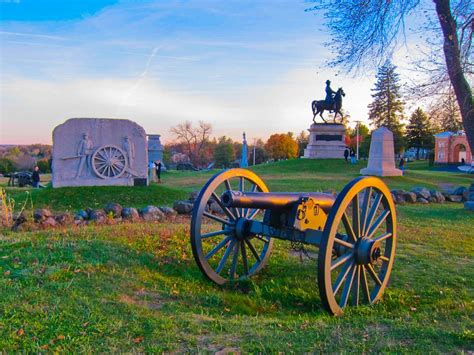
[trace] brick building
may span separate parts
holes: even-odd
[[[466,164],[470,164],[474,160],[464,131],[460,131],[455,133],[451,132],[443,132],[435,135],[435,155],[434,162],[440,164],[459,164],[463,162],[463,158]]]

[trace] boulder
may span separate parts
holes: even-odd
[[[41,222],[53,216],[51,212],[47,209],[38,209],[34,211],[33,216],[35,222]]]
[[[67,213],[62,213],[55,216],[54,215],[55,222],[61,225],[66,225],[72,223],[73,219],[72,215],[71,214],[66,212]]]
[[[140,210],[140,214],[142,218],[146,221],[150,222],[151,221],[159,221],[163,219],[164,219],[165,215],[164,214],[158,207],[150,205]]]
[[[462,196],[465,191],[469,191],[468,190],[467,188],[463,186],[460,186],[455,189],[454,190],[452,194],[454,195],[458,195]]]
[[[93,210],[87,215],[89,215],[89,219],[90,221],[94,221],[96,223],[103,223],[105,222],[107,218],[105,213],[103,210],[97,209],[98,210]]]
[[[396,194],[392,192],[391,195],[393,201],[396,205],[398,203],[397,199],[397,195]]]
[[[398,204],[402,205],[406,203],[406,199],[405,199],[404,195],[399,194],[401,195],[396,195],[397,200],[397,204]]]
[[[104,208],[104,210],[107,215],[111,215],[115,218],[121,217],[122,212],[122,208],[123,209],[121,205],[117,203],[108,203]]]
[[[177,211],[170,207],[166,206],[161,206],[163,207],[159,207],[159,208],[165,215],[170,217],[175,216],[177,215]]]
[[[192,203],[188,201],[175,201],[173,205],[173,209],[177,211],[178,214],[191,214],[191,213],[193,209],[193,203]]]
[[[438,203],[438,201],[436,197],[430,196],[428,200],[430,203]]]
[[[210,211],[211,211],[218,214],[224,214],[224,212],[222,208],[220,206],[216,201],[211,201],[211,202],[208,206]]]
[[[188,200],[191,202],[194,202],[197,198],[199,194],[200,191],[195,191],[191,192]]]
[[[458,195],[445,195],[447,201],[452,202],[462,202],[462,196]]]
[[[422,197],[418,197],[417,200],[418,203],[424,204],[428,204],[429,202],[428,200]]]
[[[416,194],[418,198],[422,198],[426,200],[431,196],[430,191],[427,189],[423,187],[415,187],[410,191]]]
[[[415,203],[417,198],[417,195],[415,193],[411,192],[407,192],[402,196],[404,197],[406,202],[411,203]]]
[[[24,212],[20,212],[22,213],[14,213],[12,216],[13,222],[13,226],[11,227],[12,231],[19,231],[21,230],[21,226],[26,222],[27,222],[27,218]]]
[[[56,219],[52,217],[48,217],[48,218],[42,221],[41,222],[41,226],[48,228],[49,227],[55,227],[57,224]]]
[[[74,219],[77,220],[87,220],[89,217],[89,213],[87,211],[83,210],[80,210],[75,214]]]
[[[474,211],[474,201],[467,201],[466,203],[465,201],[464,207],[465,209],[470,211]]]
[[[431,198],[437,199],[436,200],[436,202],[441,203],[445,202],[445,198],[443,194],[440,192],[435,190],[431,190],[430,192]]]
[[[124,220],[138,220],[140,217],[139,213],[137,209],[132,207],[127,207],[122,209],[121,215]]]

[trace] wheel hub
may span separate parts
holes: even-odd
[[[359,239],[356,243],[354,247],[354,251],[356,263],[360,265],[374,264],[378,259],[381,255],[380,243],[374,241],[368,238],[364,237]]]
[[[248,220],[244,218],[240,218],[236,220],[235,229],[235,237],[239,240],[244,240],[251,236],[249,232],[249,220]]]

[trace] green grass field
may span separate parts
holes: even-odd
[[[144,223],[81,227],[18,233],[3,230],[0,242],[0,349],[10,352],[22,351],[41,352],[171,351],[186,352],[229,350],[249,352],[360,352],[458,353],[474,351],[474,214],[464,210],[461,204],[398,205],[398,249],[390,284],[381,303],[372,307],[364,306],[350,309],[340,318],[331,317],[322,307],[317,288],[315,260],[301,259],[291,251],[288,243],[278,241],[266,268],[250,281],[231,287],[217,287],[202,276],[193,259],[189,242],[189,218],[182,217],[173,223]],[[255,167],[273,191],[282,191],[339,189],[357,173],[360,167],[348,167],[342,163],[300,160]],[[165,176],[165,184],[151,187],[125,203],[143,205],[170,200],[167,192],[185,195],[199,187],[212,173],[170,173]],[[35,206],[52,206],[50,198],[56,196],[55,206],[76,209],[87,198],[86,205],[103,204],[100,190],[53,189],[35,190],[32,195]],[[467,186],[472,180],[470,176],[430,171],[415,165],[405,178],[386,179],[391,188],[407,188],[419,185],[434,187],[444,183]],[[118,203],[135,189],[113,188],[109,194]],[[156,196],[144,192],[153,191]]]

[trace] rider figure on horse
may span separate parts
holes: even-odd
[[[331,108],[330,112],[336,108],[334,108],[335,104],[334,99],[334,95],[337,93],[331,89],[333,88],[330,87],[331,81],[329,80],[326,81],[326,86],[325,90],[326,94],[325,102],[328,107],[332,107]]]

